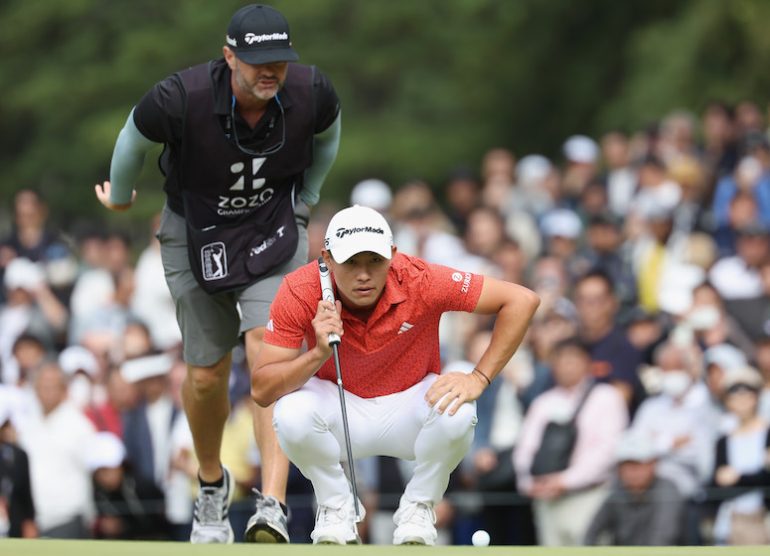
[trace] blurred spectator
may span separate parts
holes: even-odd
[[[598,175],[599,145],[592,139],[584,135],[572,135],[564,142],[562,149],[565,159],[561,191],[562,195],[561,202],[571,208],[576,208],[578,201],[584,190]]]
[[[668,336],[670,324],[664,316],[658,313],[653,313],[646,311],[641,307],[637,307],[627,315],[625,326],[626,328],[626,335],[631,345],[639,351],[642,363],[646,365],[652,365],[654,351]],[[649,387],[644,389],[649,391]]]
[[[531,154],[521,158],[516,166],[516,179],[515,186],[511,191],[503,210],[504,214],[509,215],[525,213],[538,218],[544,213],[552,208],[558,195],[557,187],[554,183],[554,177],[558,174],[549,159],[541,155]]]
[[[492,208],[485,206],[480,206],[471,210],[467,217],[466,230],[464,237],[466,247],[469,252],[490,261],[506,239],[503,219],[499,212]]]
[[[84,269],[77,278],[72,292],[71,305],[72,314],[70,320],[69,343],[80,343],[84,334],[90,330],[102,330],[111,333],[113,337],[118,338],[122,335],[129,310],[130,301],[134,288],[134,271],[130,264],[130,243],[128,237],[119,233],[112,233],[103,238],[100,253],[95,259],[96,266]]]
[[[38,406],[33,416],[26,420],[19,432],[20,445],[29,454],[33,498],[37,514],[37,522],[41,536],[57,538],[85,538],[89,536],[88,524],[93,516],[93,497],[90,474],[85,462],[83,447],[87,445],[95,431],[88,419],[72,404],[66,400],[67,391],[66,378],[57,364],[47,363],[35,372],[34,385]]]
[[[152,233],[147,246],[141,253],[137,262],[134,278],[135,286],[130,295],[130,305],[131,313],[146,323],[151,333],[153,343],[158,349],[165,350],[173,347],[181,342],[181,333],[177,324],[174,304],[166,283],[160,253],[160,244],[155,235],[159,227],[160,216],[156,214],[152,221]]]
[[[34,371],[48,358],[49,352],[41,340],[35,335],[28,333],[23,333],[13,342],[12,354],[12,358],[5,370],[5,374],[8,380],[4,381],[8,384],[14,384],[22,388],[26,388],[29,384]]]
[[[12,259],[18,257],[40,263],[49,276],[54,286],[69,286],[74,278],[75,267],[69,250],[56,233],[48,225],[48,207],[40,192],[29,188],[22,188],[15,193],[13,205],[13,221],[10,236],[0,239],[0,277]],[[0,292],[0,303],[5,300],[4,292]]]
[[[41,266],[23,258],[16,258],[7,265],[4,280],[7,301],[5,305],[0,306],[0,365],[2,365],[5,382],[14,382],[18,377],[4,375],[9,367],[13,369],[12,350],[15,340],[23,333],[29,333],[40,339],[48,350],[53,350],[59,343],[66,327],[68,314],[67,308],[56,298],[48,286]]]
[[[29,461],[27,453],[17,445],[11,411],[12,407],[9,401],[0,396],[0,537],[14,537],[33,538],[39,536],[35,520],[35,508],[32,495],[30,476]]]
[[[171,429],[169,466],[167,484],[165,492],[166,517],[171,526],[171,539],[181,541],[188,541],[192,527],[193,499],[192,486],[198,487],[198,463],[195,455],[192,436],[186,416],[183,410],[182,391],[184,381],[187,375],[187,365],[177,357],[169,372],[169,387],[174,405],[178,413]],[[253,443],[253,434],[249,433],[245,436]],[[245,528],[245,522],[240,530],[241,536]],[[235,508],[231,507],[230,513],[232,517]]]
[[[593,518],[585,539],[585,545],[608,544],[618,546],[658,546],[675,545],[680,541],[684,519],[684,500],[673,482],[656,474],[658,454],[652,440],[641,434],[628,432],[621,438],[616,451],[617,475],[613,482],[609,495]]]
[[[755,358],[756,366],[762,377],[763,381],[763,387],[760,393],[759,406],[758,410],[759,414],[766,422],[770,423],[770,335],[758,340],[755,344]]]
[[[700,544],[700,510],[695,501],[712,470],[713,458],[713,444],[716,432],[712,418],[708,392],[704,384],[699,380],[701,371],[697,345],[673,342],[674,335],[672,339],[664,343],[655,352],[654,361],[661,373],[661,393],[642,402],[632,423],[632,430],[652,438],[660,454],[658,469],[659,475],[672,481],[682,496],[689,500],[684,537],[685,544]]]
[[[122,365],[120,371],[125,381],[136,386],[139,399],[138,405],[124,414],[124,433],[123,438],[128,458],[138,480],[154,483],[161,491],[165,491],[171,455],[170,444],[172,427],[180,412],[179,408],[175,407],[169,390],[168,374],[175,360],[167,354],[147,355],[126,361]]]
[[[673,228],[675,233],[687,235],[695,231],[704,231],[711,232],[714,228],[714,223],[706,203],[705,174],[700,160],[694,156],[681,156],[670,161],[668,168],[671,179],[680,186],[681,198],[675,212]]]
[[[726,414],[723,403],[727,378],[734,372],[746,366],[748,362],[746,357],[742,351],[732,345],[725,343],[712,346],[705,350],[703,354],[703,362],[705,369],[705,383],[709,391],[713,417],[711,421],[712,426],[717,433],[721,433],[730,430],[735,424],[732,418]]]
[[[618,301],[614,292],[614,284],[608,275],[600,271],[591,271],[579,279],[575,286],[574,297],[579,323],[579,335],[589,348],[592,359],[592,374],[597,381],[609,383],[618,388],[626,401],[631,416],[646,395],[638,374],[641,354],[628,340],[624,332],[617,322]]]
[[[615,286],[615,291],[620,304],[619,311],[621,316],[628,312],[636,303],[637,291],[634,274],[631,265],[629,248],[624,244],[624,240],[620,220],[609,211],[605,211],[590,218],[587,224],[586,236],[587,242],[587,250],[586,254],[589,268],[602,271],[611,278]]]
[[[544,254],[562,260],[570,280],[572,282],[587,271],[589,263],[586,257],[580,250],[580,242],[583,231],[583,226],[581,220],[573,210],[565,208],[558,208],[550,211],[543,216],[541,223],[541,227],[544,243]]]
[[[457,267],[457,256],[464,253],[462,243],[455,234],[450,221],[440,209],[428,184],[419,180],[404,183],[395,193],[392,210],[394,241],[404,253],[422,257],[431,262],[445,265],[450,259]]]
[[[692,290],[692,303],[689,309],[681,318],[682,324],[693,331],[697,342],[705,349],[718,344],[729,343],[738,347],[750,357],[753,353],[753,345],[750,338],[743,331],[736,321],[726,310],[726,305],[716,289],[710,282],[704,281]]]
[[[760,264],[758,269],[761,286],[761,293],[753,297],[726,300],[725,305],[727,311],[745,336],[755,341],[770,335],[770,257]]]
[[[717,228],[723,228],[730,227],[730,203],[740,193],[751,196],[754,200],[757,208],[756,218],[766,226],[770,225],[770,173],[756,157],[748,156],[741,159],[734,172],[721,178],[717,184],[711,208]]]
[[[380,179],[370,178],[357,183],[353,188],[350,195],[350,201],[351,205],[359,205],[372,208],[383,214],[388,215],[393,200],[393,196],[389,185]]]
[[[493,254],[491,260],[500,272],[499,277],[504,280],[514,283],[523,284],[525,280],[524,276],[528,263],[528,259],[526,254],[518,243],[514,240],[505,238],[501,243]]]
[[[68,398],[79,410],[83,411],[106,398],[106,393],[102,385],[99,366],[95,356],[85,347],[75,345],[67,348],[59,354],[58,363],[68,379]]]
[[[556,385],[535,399],[525,416],[519,439],[514,452],[514,463],[519,491],[533,498],[533,506],[539,543],[548,546],[578,545],[582,543],[591,518],[600,506],[607,493],[606,483],[610,476],[617,442],[628,421],[628,414],[623,399],[616,389],[604,384],[593,385],[590,353],[581,343],[573,339],[568,339],[555,346],[553,356],[553,375]],[[533,476],[531,470],[535,455],[541,444],[548,422],[564,423],[570,420],[580,400],[588,388],[592,389],[575,419],[577,439],[567,468],[562,471],[544,475]]]
[[[123,439],[123,414],[133,409],[138,403],[138,394],[135,385],[127,382],[123,377],[118,368],[110,368],[105,379],[105,386],[106,400],[94,400],[93,404],[85,409],[85,414],[98,431],[109,432]]]
[[[657,146],[657,154],[667,165],[682,156],[691,156],[696,154],[696,150],[695,139],[697,122],[695,116],[688,111],[682,110],[676,110],[663,118],[660,129],[660,140]]]
[[[770,542],[770,536],[765,522],[766,512],[762,489],[770,484],[770,477],[765,470],[770,448],[770,430],[767,422],[758,415],[759,392],[762,387],[762,378],[754,368],[745,367],[727,375],[724,384],[724,402],[728,412],[736,418],[737,425],[730,433],[720,438],[716,444],[715,469],[713,481],[716,485],[725,489],[736,489],[727,493],[727,499],[720,504],[714,527],[714,537],[719,544],[743,545],[762,545]],[[747,492],[743,487],[758,487]]]
[[[494,148],[489,150],[484,154],[481,167],[482,182],[481,200],[484,205],[491,207],[502,213],[514,185],[516,170],[516,158],[510,150],[503,148]]]
[[[717,261],[709,272],[709,279],[724,300],[729,300],[758,297],[762,295],[762,283],[759,270],[762,264],[766,262],[770,256],[770,229],[758,221],[736,229],[736,254]]]
[[[92,474],[96,516],[93,528],[94,537],[98,539],[106,539],[159,540],[168,539],[168,526],[163,513],[162,494],[155,485],[137,480],[133,475],[125,459],[125,448],[118,437],[108,432],[100,432],[95,435],[89,444],[84,447],[86,463]]]
[[[733,171],[737,163],[738,157],[737,131],[735,123],[735,117],[733,108],[725,102],[719,101],[712,101],[707,106],[702,116],[703,148],[703,158],[708,177],[707,181],[709,194],[713,193],[713,188],[719,178]]]
[[[444,189],[447,206],[447,215],[455,228],[460,235],[464,235],[468,218],[472,210],[480,205],[480,194],[481,186],[478,179],[468,168],[456,168],[448,177]]]
[[[608,199],[608,207],[616,217],[625,217],[630,207],[638,182],[637,171],[632,167],[629,138],[621,131],[610,131],[601,138],[601,147],[605,168],[604,173],[602,177],[606,187]]]

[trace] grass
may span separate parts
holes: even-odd
[[[253,556],[258,553],[281,556],[338,556],[342,553],[358,556],[368,555],[379,556],[423,554],[427,551],[452,556],[594,556],[755,556],[770,555],[770,546],[752,547],[590,547],[562,548],[493,546],[482,548],[466,546],[426,548],[421,547],[367,546],[314,546],[305,544],[257,546],[245,544],[225,545],[191,545],[187,543],[150,542],[39,540],[0,539],[0,555],[5,556],[194,556],[200,555],[215,556]]]

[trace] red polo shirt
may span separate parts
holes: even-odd
[[[342,319],[345,332],[339,350],[344,387],[347,391],[364,398],[378,397],[405,390],[423,379],[427,374],[440,372],[438,327],[441,314],[448,311],[473,312],[481,294],[483,276],[428,263],[418,258],[397,253],[392,262],[383,293],[374,310],[365,322],[343,308]],[[304,339],[311,350],[317,344],[312,324],[321,295],[318,264],[314,261],[285,276],[271,307],[270,318],[264,337],[266,344],[289,348],[300,348]],[[336,370],[331,357],[319,368],[316,377],[336,382]]]

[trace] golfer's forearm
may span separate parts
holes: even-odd
[[[291,360],[270,363],[255,367],[251,374],[251,395],[255,402],[262,407],[267,407],[284,395],[297,390],[309,380],[327,359],[330,355],[324,354],[317,346]]]
[[[143,136],[134,123],[132,109],[123,128],[119,134],[113,152],[110,170],[111,189],[110,194],[110,202],[117,205],[130,203],[134,187],[141,171],[146,153],[156,144]]]
[[[535,292],[519,286],[519,291],[508,301],[498,311],[489,346],[475,366],[491,380],[503,369],[520,345],[526,333],[532,318],[541,301]]]
[[[312,206],[318,203],[322,186],[327,175],[335,161],[339,146],[341,131],[341,114],[340,112],[334,122],[324,131],[314,136],[313,145],[313,164],[305,171],[303,187],[300,193],[300,197],[307,205]]]

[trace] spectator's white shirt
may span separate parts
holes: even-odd
[[[84,463],[84,448],[96,432],[90,421],[68,401],[64,401],[46,417],[39,409],[19,429],[20,446],[28,452],[33,498],[36,511],[36,521],[41,531],[64,524],[77,516],[88,518],[94,516],[94,509],[91,474]]]
[[[691,497],[710,476],[713,468],[714,450],[717,431],[713,430],[713,419],[708,403],[708,396],[705,385],[699,383],[692,386],[683,403],[677,403],[669,396],[661,394],[647,399],[640,405],[631,427],[634,432],[651,436],[662,456],[657,467],[658,474],[674,482],[684,497]],[[689,441],[675,450],[674,443],[681,437],[689,437]]]
[[[607,180],[608,204],[612,212],[618,216],[625,217],[631,206],[632,200],[637,186],[638,180],[636,172],[629,167],[614,169],[608,173]]]
[[[166,516],[171,523],[176,524],[189,523],[192,519],[193,500],[190,477],[183,471],[178,469],[170,469],[165,491],[166,511]],[[183,412],[180,411],[172,427],[170,442],[170,455],[172,459],[181,453],[194,454],[193,442],[187,419]]]
[[[741,257],[737,256],[723,258],[716,262],[709,273],[709,279],[724,300],[760,297],[763,293],[761,278],[757,269],[749,268]]]
[[[110,272],[104,269],[98,268],[85,271],[76,281],[70,301],[71,316],[69,338],[71,344],[78,343],[88,324],[93,315],[97,315],[103,311],[112,304],[115,293],[115,282]]]

